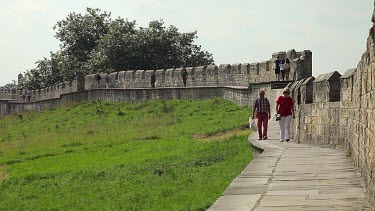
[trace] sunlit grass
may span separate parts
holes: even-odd
[[[193,101],[180,100],[164,101],[154,101],[138,104],[108,103],[94,101],[83,104],[70,105],[51,111],[27,113],[9,116],[0,120],[0,174],[3,179],[0,186],[0,210],[186,210],[205,210],[215,201],[230,183],[251,160],[251,147],[247,140],[250,131],[237,131],[247,125],[248,108],[242,108],[221,99]],[[211,137],[209,141],[192,138],[197,135]],[[222,136],[215,138],[218,133],[231,135]]]

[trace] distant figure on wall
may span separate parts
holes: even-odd
[[[106,86],[106,88],[109,88],[109,84],[110,80],[109,75],[108,73],[105,78]]]
[[[187,80],[188,74],[185,68],[182,73],[182,77],[184,85],[185,88],[187,84]]]
[[[285,59],[283,59],[281,60],[280,69],[281,76],[280,80],[283,81],[285,80]]]
[[[280,67],[281,61],[279,57],[279,55],[275,61],[274,60],[275,65],[275,69],[276,81],[279,81],[280,75]]]
[[[22,92],[22,101],[25,102],[26,100],[26,95],[24,91],[20,91]]]
[[[288,82],[289,79],[289,76],[291,68],[290,61],[288,58],[286,58],[284,66],[285,78]]]
[[[271,117],[270,107],[270,103],[268,99],[266,98],[265,97],[265,92],[266,91],[263,90],[259,91],[259,98],[256,99],[253,104],[253,110],[252,119],[256,118],[255,117],[255,112],[256,114],[257,121],[257,125],[259,136],[259,140],[266,140],[268,137],[267,138],[268,121]],[[263,127],[263,133],[262,130],[262,125]]]
[[[156,76],[154,72],[153,72],[151,76],[151,87],[154,88],[155,88],[156,78]]]
[[[98,72],[95,77],[97,82],[97,86],[99,87],[100,86],[101,76]]]
[[[27,101],[30,102],[31,102],[32,92],[33,91],[28,90],[27,93]]]

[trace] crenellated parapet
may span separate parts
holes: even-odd
[[[367,40],[367,49],[363,54],[356,68],[349,69],[342,75],[336,71],[320,75],[316,78],[312,77],[306,77],[305,73],[309,74],[310,61],[312,61],[312,54],[308,51],[303,51],[304,55],[299,57],[298,53],[291,51],[286,54],[291,58],[296,57],[293,61],[293,69],[304,68],[305,72],[300,72],[302,75],[295,78],[303,78],[287,85],[292,91],[292,95],[296,103],[296,111],[297,117],[292,124],[292,132],[293,138],[299,142],[318,145],[345,150],[352,159],[360,171],[364,182],[367,187],[371,210],[375,210],[375,167],[375,143],[374,139],[375,129],[375,33],[375,24],[370,30],[369,36]],[[375,15],[373,15],[371,20],[375,23]]]
[[[307,76],[311,76],[312,57],[310,51],[296,52],[294,49],[287,52],[280,52],[272,54],[272,58],[266,61],[251,63],[238,63],[232,64],[210,65],[194,67],[185,67],[165,69],[147,70],[125,70],[108,74],[104,73],[91,74],[77,77],[77,79],[70,82],[66,82],[57,84],[37,90],[15,90],[14,92],[8,91],[0,91],[0,98],[5,99],[15,99],[21,102],[28,102],[28,95],[31,101],[37,101],[60,98],[61,95],[84,90],[103,89],[118,89],[147,88],[151,88],[151,75],[155,74],[156,78],[155,88],[174,87],[183,87],[182,73],[185,68],[188,74],[187,87],[219,86],[222,87],[226,86],[247,87],[251,84],[256,83],[270,82],[275,80],[274,65],[274,61],[277,57],[284,58],[290,58],[292,67],[290,75],[294,76],[293,80]],[[101,76],[99,81],[96,74]],[[301,56],[304,56],[304,60],[301,60]],[[295,74],[297,72],[301,73]]]

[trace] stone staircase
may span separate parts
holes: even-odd
[[[286,87],[289,83],[290,83],[295,81],[275,81],[271,82],[271,89],[282,89]]]

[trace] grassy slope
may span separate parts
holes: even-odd
[[[45,209],[106,210],[204,210],[210,206],[229,184],[232,179],[251,161],[251,148],[247,140],[248,132],[233,136],[221,141],[204,141],[192,139],[192,135],[209,135],[245,126],[249,112],[247,108],[241,108],[223,100],[216,99],[200,101],[153,101],[136,105],[94,102],[72,105],[51,111],[23,114],[22,119],[17,114],[0,120],[0,172],[3,167],[8,176],[0,185],[0,210],[19,209],[36,210]]]

